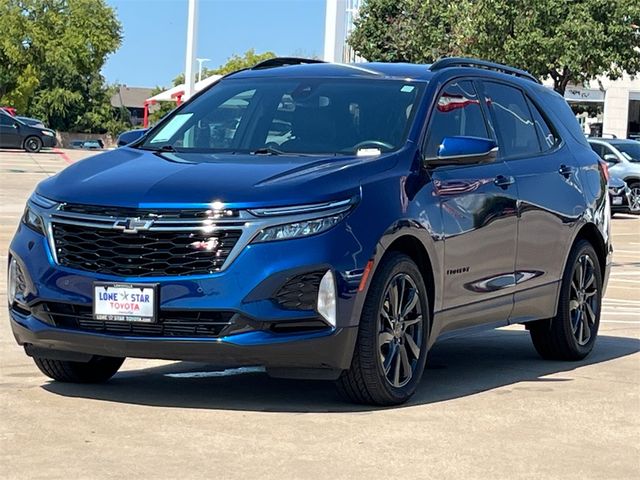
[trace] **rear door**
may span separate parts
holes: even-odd
[[[483,81],[481,89],[500,143],[502,157],[516,181],[518,189],[518,242],[515,273],[517,283],[513,319],[521,321],[552,316],[555,310],[557,287],[562,274],[570,239],[571,226],[584,210],[584,198],[576,178],[577,170],[574,157],[540,109],[521,89],[514,85],[491,81]]]
[[[18,122],[8,115],[0,112],[0,147],[7,148],[20,148],[22,139],[20,135]]]
[[[443,222],[445,251],[444,260],[443,313],[444,331],[470,327],[478,324],[506,322],[512,310],[514,286],[514,272],[517,238],[517,200],[516,187],[505,163],[499,159],[491,163],[447,166],[431,168],[430,174],[439,199]],[[492,138],[478,93],[470,80],[454,80],[442,89],[430,121],[424,154],[426,158],[434,158],[444,137],[465,136]]]

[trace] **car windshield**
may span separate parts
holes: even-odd
[[[626,142],[622,142],[613,144],[629,161],[636,162],[640,162],[640,142],[634,141],[630,141]]]
[[[174,150],[180,152],[216,152],[280,154],[354,154],[364,150],[386,152],[398,149],[404,145],[425,84],[408,81],[377,79],[301,78],[261,78],[239,79],[229,78],[221,82],[179,109],[160,124],[138,148],[157,150]]]

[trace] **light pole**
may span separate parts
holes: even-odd
[[[184,99],[187,100],[191,97],[194,92],[195,79],[193,70],[195,57],[197,38],[197,20],[198,0],[188,0],[188,16],[187,35],[185,69],[185,84]]]
[[[196,58],[196,60],[198,63],[198,81],[199,83],[202,79],[202,66],[204,62],[207,62],[211,60],[212,59],[204,58]]]

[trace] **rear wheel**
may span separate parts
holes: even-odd
[[[600,265],[597,255],[591,244],[585,240],[581,240],[574,247],[569,257],[562,282],[557,315],[551,319],[534,322],[528,325],[534,346],[540,355],[545,359],[564,360],[581,360],[591,352],[595,343],[599,327],[602,295],[602,281]]]
[[[124,358],[95,356],[88,362],[79,362],[55,360],[38,357],[33,357],[34,362],[43,374],[57,381],[72,383],[100,383],[105,382],[113,376],[124,362]]]
[[[425,286],[421,274],[416,265],[408,256],[398,253],[392,253],[384,257],[371,283],[364,306],[360,322],[358,337],[350,369],[342,373],[337,383],[339,392],[348,400],[358,403],[381,405],[393,405],[403,403],[413,395],[419,383],[425,367],[429,324],[429,304]]]
[[[42,147],[43,144],[41,139],[35,136],[31,136],[26,139],[24,143],[24,149],[28,152],[32,153],[36,153],[40,151]]]

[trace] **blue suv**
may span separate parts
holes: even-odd
[[[272,376],[335,380],[342,395],[355,402],[388,405],[405,402],[417,389],[431,345],[447,336],[517,323],[526,325],[542,358],[578,361],[594,348],[611,257],[609,200],[602,169],[565,100],[524,71],[479,60],[446,57],[430,65],[370,63],[347,65],[281,57],[229,75],[192,98],[128,146],[81,161],[39,184],[30,198],[9,252],[9,310],[14,337],[45,375],[62,382],[102,382],[114,375],[126,357],[198,361],[224,366],[264,366]]]

